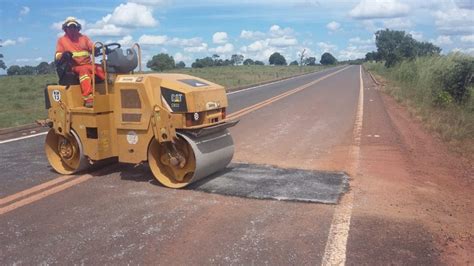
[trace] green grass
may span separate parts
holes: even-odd
[[[439,104],[438,92],[443,91],[443,84],[439,81],[447,76],[445,75],[454,69],[455,64],[461,60],[474,60],[472,57],[459,54],[453,54],[446,56],[438,56],[418,58],[412,61],[405,61],[391,68],[385,68],[382,62],[376,63],[365,63],[364,66],[373,73],[382,77],[387,83],[385,87],[385,91],[392,95],[397,101],[407,106],[410,112],[421,119],[426,127],[430,130],[437,133],[444,141],[452,144],[458,151],[474,154],[474,89],[471,82],[471,86],[466,89],[471,91],[471,96],[467,101],[462,104],[457,104],[451,99],[449,95]]]
[[[32,123],[37,119],[42,119],[47,117],[47,112],[44,107],[44,89],[47,84],[56,83],[57,79],[56,75],[29,75],[25,76],[0,76],[0,91],[3,95],[0,98],[0,128],[10,127]],[[315,72],[323,69],[325,67],[319,66],[294,67],[260,66],[230,66],[226,67],[215,67],[209,68],[172,70],[167,72],[183,73],[203,78],[224,86],[228,88],[237,87],[278,79],[304,73]]]
[[[0,90],[1,94],[0,101],[0,128],[16,126],[31,123],[33,123],[35,119],[44,118],[47,116],[47,112],[44,106],[44,89],[47,84],[58,82],[57,81],[56,75],[22,75],[18,76],[4,76],[0,77]]]

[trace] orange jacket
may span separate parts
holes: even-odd
[[[69,51],[73,54],[73,58],[76,64],[76,65],[80,65],[91,64],[91,54],[93,46],[93,42],[85,35],[79,33],[79,37],[77,41],[73,41],[65,35],[59,38],[57,43],[56,50],[55,59],[58,60],[61,58],[63,52]]]

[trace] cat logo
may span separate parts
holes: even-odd
[[[182,102],[182,100],[183,94],[171,94],[171,101],[174,103],[178,103]]]

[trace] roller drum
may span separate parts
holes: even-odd
[[[197,138],[193,138],[185,134],[177,133],[186,140],[192,148],[195,156],[196,164],[196,168],[190,183],[195,182],[216,172],[223,169],[231,162],[234,152],[234,143],[229,130],[225,129],[225,130],[209,135]]]

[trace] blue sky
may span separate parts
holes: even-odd
[[[57,37],[63,34],[59,26],[66,17],[75,16],[82,22],[84,32],[95,41],[110,42],[117,41],[126,46],[138,41],[143,47],[144,63],[157,53],[165,52],[173,56],[176,61],[184,61],[188,66],[197,58],[217,54],[226,59],[233,54],[242,54],[247,58],[262,60],[267,63],[269,55],[274,52],[280,52],[290,61],[297,59],[300,52],[305,48],[307,56],[314,56],[319,60],[322,53],[328,51],[340,60],[364,57],[365,53],[375,49],[373,32],[385,28],[404,30],[420,41],[430,41],[441,47],[444,53],[459,51],[474,54],[474,0],[444,0],[426,1],[404,0],[355,0],[333,1],[307,0],[284,1],[280,0],[230,0],[224,1],[210,0],[190,1],[168,0],[90,1],[52,1],[0,0],[0,50],[7,65],[36,65],[42,61],[52,61]]]

